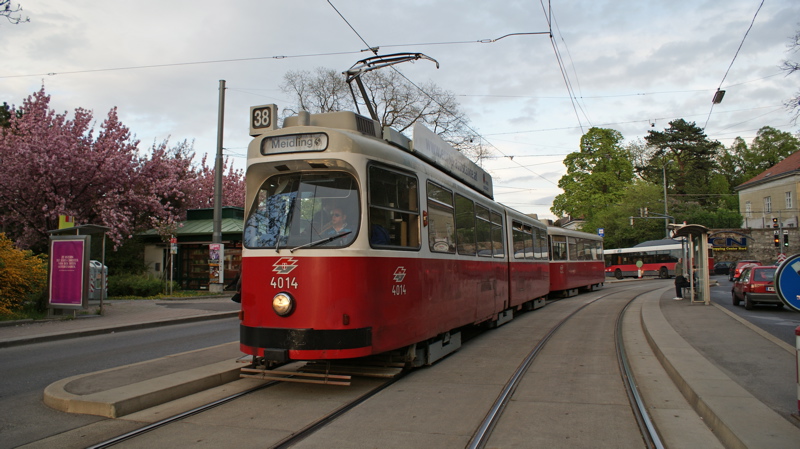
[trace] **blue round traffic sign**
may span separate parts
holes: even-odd
[[[774,284],[775,284],[778,296],[785,304],[796,311],[800,312],[800,253],[787,258],[784,262],[781,263],[776,271]]]

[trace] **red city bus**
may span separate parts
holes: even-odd
[[[613,276],[619,279],[626,277],[639,277],[639,271],[642,270],[642,276],[657,276],[663,279],[667,279],[674,275],[675,266],[682,253],[682,245],[678,240],[674,243],[651,246],[639,246],[630,248],[614,249],[604,249],[605,266],[606,277]],[[641,268],[636,264],[641,260]]]

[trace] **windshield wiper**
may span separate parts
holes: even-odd
[[[333,241],[334,240],[343,237],[352,233],[352,231],[349,231],[329,237],[312,242],[292,248],[290,251],[290,254],[299,249],[315,247],[316,246]]]

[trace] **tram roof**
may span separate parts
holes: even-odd
[[[302,110],[295,115],[286,118],[281,129],[289,131],[289,128],[309,126],[359,132],[363,135],[378,138],[394,147],[399,148],[411,154],[462,182],[477,192],[494,201],[492,176],[432,131],[419,123],[413,125],[413,141],[399,132],[387,126],[381,128],[381,123],[350,111],[342,111],[312,114]],[[251,124],[250,135],[257,138],[268,131],[278,131],[278,123],[274,120],[267,120],[267,125],[255,126],[252,116],[258,110],[262,117],[276,117],[278,108],[275,104],[251,107]]]

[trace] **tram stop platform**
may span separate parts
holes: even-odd
[[[674,287],[672,281],[645,281],[639,282],[663,282],[665,288],[655,291],[641,305],[641,321],[645,334],[656,356],[682,394],[725,447],[770,448],[800,448],[800,422],[791,414],[796,412],[797,392],[795,348],[717,306],[673,300]],[[64,379],[48,386],[44,393],[44,400],[49,406],[62,411],[118,418],[239,379],[240,357],[237,341],[218,346]],[[172,301],[109,301],[101,317],[0,326],[0,347],[17,346],[39,342],[184,322],[237,316],[239,306],[228,296]],[[230,395],[236,392],[225,391],[218,394]],[[678,432],[682,429],[665,429]]]

